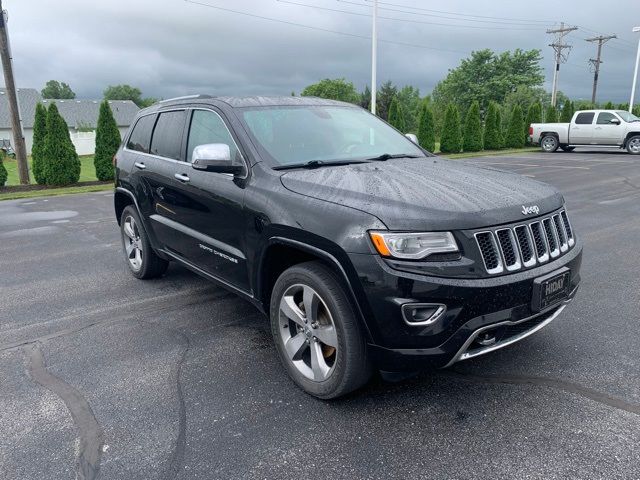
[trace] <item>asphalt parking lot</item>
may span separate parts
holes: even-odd
[[[640,158],[613,151],[571,153],[529,153],[467,160],[475,163],[515,171],[558,186],[565,195],[573,226],[585,243],[581,288],[575,300],[555,322],[523,342],[486,356],[393,385],[377,380],[352,396],[329,403],[315,400],[294,387],[279,365],[265,318],[246,302],[173,264],[164,278],[145,282],[132,278],[123,260],[110,192],[0,202],[0,479],[184,479],[415,478],[640,479]]]

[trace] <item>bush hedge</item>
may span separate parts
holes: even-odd
[[[108,101],[101,102],[96,132],[96,146],[95,150],[94,163],[97,179],[101,181],[113,180],[114,176],[113,157],[117,151],[121,142],[120,134]]]
[[[4,158],[4,152],[0,152],[0,187],[4,186],[6,182],[8,177],[8,173],[5,166],[3,162]]]
[[[51,103],[47,112],[47,133],[44,144],[43,155],[43,173],[47,185],[55,185],[59,186],[72,184],[78,182],[80,175],[80,161],[71,140],[67,124],[59,113],[55,103]]]

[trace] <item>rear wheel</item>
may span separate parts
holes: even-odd
[[[557,137],[553,135],[546,135],[541,139],[540,143],[542,150],[549,153],[555,152],[559,148],[559,143]]]
[[[636,155],[640,154],[640,135],[636,135],[628,139],[626,146],[627,151],[631,154]]]
[[[123,210],[121,217],[121,233],[124,252],[129,268],[135,277],[141,279],[147,279],[159,277],[167,271],[168,262],[157,255],[151,246],[139,216],[135,208],[130,205]]]
[[[354,313],[344,288],[334,272],[319,262],[308,262],[288,268],[276,281],[271,297],[270,312],[272,333],[281,362],[294,382],[308,393],[322,399],[330,399],[342,396],[364,385],[371,376],[371,368],[367,353],[366,342],[359,323]]]
[[[561,146],[560,148],[565,152],[571,152],[575,150],[575,147],[565,146]]]

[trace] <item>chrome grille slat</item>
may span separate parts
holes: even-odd
[[[570,250],[575,244],[575,236],[565,209],[529,223],[492,229],[475,233],[475,238],[487,273],[493,275],[506,272],[512,272],[542,264],[557,258]]]

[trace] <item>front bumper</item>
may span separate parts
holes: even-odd
[[[393,269],[375,255],[350,255],[360,280],[357,294],[371,338],[369,348],[378,368],[387,371],[413,371],[421,369],[442,367],[498,349],[525,338],[539,330],[556,318],[575,296],[580,282],[580,270],[583,246],[578,242],[568,253],[556,260],[533,269],[497,277],[478,279],[456,279],[417,275]],[[570,268],[570,294],[565,300],[539,312],[532,310],[533,281],[564,267]],[[447,311],[436,322],[426,325],[412,325],[406,322],[402,312],[402,305],[411,303],[434,303],[447,305]],[[475,342],[477,337],[488,332],[495,336],[495,342],[484,346]]]

